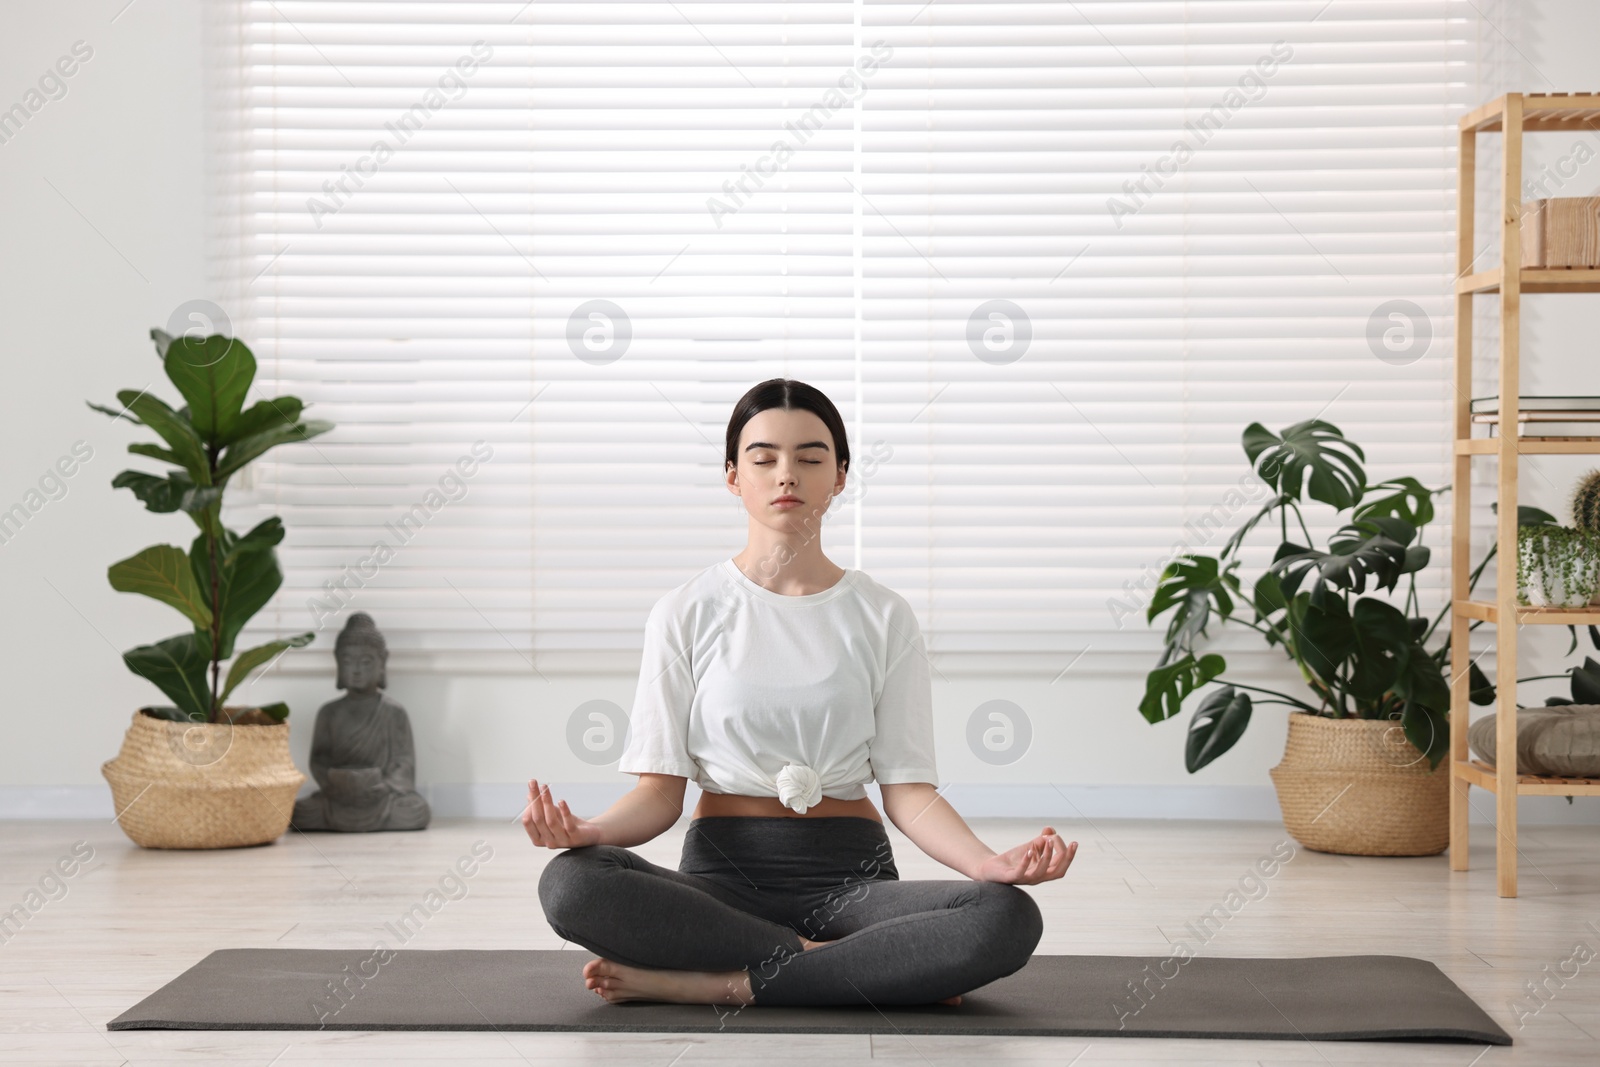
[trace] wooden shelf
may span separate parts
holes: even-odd
[[[1600,625],[1600,604],[1592,604],[1585,608],[1552,608],[1519,606],[1516,612],[1518,624]],[[1498,623],[1499,609],[1497,603],[1475,600],[1455,601],[1453,605],[1455,615]]]
[[[1521,238],[1524,133],[1544,131],[1600,131],[1600,93],[1534,94],[1508,93],[1464,115],[1459,122],[1454,368],[1455,417],[1452,445],[1451,645],[1453,663],[1470,659],[1471,619],[1499,623],[1499,603],[1470,599],[1472,457],[1502,454],[1600,454],[1600,438],[1585,436],[1472,437],[1470,399],[1474,391],[1473,319],[1477,294],[1494,294],[1499,327],[1496,374],[1499,397],[1517,397],[1520,392],[1521,293],[1600,293],[1600,269],[1522,269]],[[1516,776],[1516,788],[1501,789],[1496,769],[1471,759],[1468,737],[1470,689],[1466,670],[1450,677],[1449,749],[1450,757],[1449,869],[1469,870],[1469,799],[1473,785],[1495,793],[1496,884],[1500,897],[1517,897],[1517,801],[1519,795],[1600,796],[1600,779],[1570,779],[1515,775],[1517,718],[1516,685],[1511,680],[1497,687],[1496,748],[1508,758],[1507,777]],[[1508,209],[1493,211],[1500,266],[1476,272],[1477,134],[1497,131],[1503,136],[1497,201]],[[1600,625],[1600,603],[1574,609],[1515,607],[1515,626],[1497,626],[1494,633],[1499,679],[1516,679],[1520,624]],[[1499,505],[1495,536],[1500,545],[1495,572],[1497,589],[1509,597],[1517,580],[1516,523],[1520,463],[1499,463],[1495,492]]]
[[[1600,454],[1600,436],[1589,437],[1579,436],[1523,436],[1517,438],[1517,446],[1515,450],[1518,454]],[[1499,455],[1501,438],[1489,437],[1455,440],[1455,455]]]
[[[1540,132],[1600,129],[1600,93],[1529,93],[1517,94],[1522,99],[1519,132]],[[1463,132],[1502,132],[1507,97],[1502,96],[1476,109],[1460,119],[1458,128]]]
[[[1518,795],[1565,796],[1591,795],[1600,797],[1600,778],[1573,778],[1525,775],[1518,775],[1516,791]],[[1476,759],[1469,761],[1456,760],[1452,763],[1454,776],[1492,792],[1497,792],[1498,780],[1495,767]]]
[[[1519,287],[1522,292],[1536,293],[1547,292],[1570,292],[1585,293],[1600,292],[1600,269],[1588,268],[1524,268],[1519,271]],[[1496,267],[1457,278],[1455,291],[1459,294],[1471,293],[1476,294],[1499,293],[1502,279],[1502,268]]]

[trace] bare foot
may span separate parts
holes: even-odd
[[[726,972],[703,972],[642,968],[625,965],[598,957],[586,963],[583,970],[586,986],[612,1004],[635,1000],[693,1004],[734,1004],[743,1007],[753,1002],[748,972],[743,970]],[[958,1006],[963,997],[957,995],[937,1001],[943,1005]],[[824,943],[802,938],[802,952]]]
[[[590,960],[583,968],[586,986],[611,1003],[639,1000],[693,1004],[734,1004],[742,1006],[752,1002],[748,972],[743,970],[726,972],[702,972],[631,967],[603,958]]]

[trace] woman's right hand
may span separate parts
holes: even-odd
[[[531,840],[536,846],[558,849],[587,846],[601,843],[601,829],[596,825],[571,813],[566,801],[555,802],[547,786],[540,787],[535,778],[530,780],[528,790],[528,804],[521,816],[521,821]]]

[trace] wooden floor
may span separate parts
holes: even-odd
[[[0,822],[0,909],[10,910],[77,846],[94,857],[62,885],[46,884],[50,898],[0,948],[0,1061],[6,1064],[265,1065],[432,1063],[683,1065],[706,1062],[844,1063],[1171,1064],[1580,1064],[1600,1063],[1600,957],[1592,958],[1533,1012],[1533,1000],[1521,1018],[1510,1002],[1525,995],[1523,984],[1561,971],[1580,942],[1600,953],[1600,844],[1592,827],[1523,827],[1520,898],[1496,897],[1492,827],[1473,827],[1473,870],[1452,874],[1445,858],[1373,859],[1320,854],[1294,846],[1279,824],[1140,820],[1053,825],[1081,848],[1065,879],[1029,888],[1043,908],[1046,928],[1038,953],[1167,954],[1186,923],[1224,900],[1259,859],[1295,851],[1261,891],[1245,881],[1248,899],[1198,954],[1227,956],[1393,953],[1431,959],[1516,1040],[1510,1048],[1457,1043],[870,1036],[353,1032],[279,1031],[106,1031],[105,1023],[218,947],[369,947],[405,911],[481,840],[493,854],[407,944],[419,948],[563,947],[544,921],[535,894],[539,872],[553,853],[532,847],[516,821],[447,819],[420,833],[288,835],[268,847],[177,853],[138,849],[110,822]],[[902,878],[960,878],[890,829]],[[1040,830],[1032,821],[974,819],[971,824],[992,847],[1007,848]],[[637,851],[652,861],[675,868],[685,822]]]

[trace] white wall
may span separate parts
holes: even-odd
[[[85,397],[109,403],[117,389],[164,383],[146,333],[185,300],[205,295],[205,143],[201,93],[199,0],[104,0],[90,5],[6,5],[0,13],[0,107],[10,107],[79,39],[94,49],[61,98],[47,103],[0,151],[0,202],[5,205],[5,255],[0,258],[0,321],[6,325],[6,417],[0,421],[0,511],[19,501],[80,440],[94,451],[60,499],[50,500],[0,552],[7,743],[0,747],[0,816],[111,815],[99,764],[115,754],[134,708],[161,698],[121,664],[120,651],[174,631],[170,609],[108,588],[105,565],[151,543],[188,538],[180,517],[149,515],[108,480],[129,463],[123,448],[138,435],[85,408]],[[959,784],[951,799],[968,814],[1024,814],[1061,818],[1154,815],[1275,819],[1278,814],[1267,770],[1281,758],[1286,728],[1280,707],[1263,708],[1242,743],[1194,777],[1182,769],[1185,717],[1151,728],[1136,713],[1142,676],[1098,677],[1077,669],[1060,680],[957,678],[935,685],[941,774]],[[594,810],[634,780],[571,755],[564,738],[568,714],[584,701],[603,697],[628,708],[636,677],[427,676],[394,671],[388,692],[409,708],[418,742],[419,776],[440,814],[515,814],[528,776],[553,781],[579,811]],[[1542,75],[1526,73],[1520,86],[1529,90],[1600,88],[1600,63],[1587,43],[1600,38],[1600,6],[1585,0],[1529,2],[1518,46]],[[1526,392],[1593,390],[1595,298],[1526,298]],[[996,697],[1012,700],[1028,713],[1036,734],[1027,756],[1010,767],[991,767],[969,753],[963,730],[972,708]],[[304,768],[314,710],[333,696],[331,653],[325,679],[283,675],[263,681],[249,697],[290,701],[294,754]],[[1540,474],[1524,470],[1525,499],[1564,515],[1564,493],[1582,461],[1538,460]],[[1527,821],[1600,821],[1600,804],[1530,797],[1522,801]],[[1600,189],[1600,162],[1590,163],[1562,196]],[[1558,653],[1566,635],[1538,635]],[[1481,793],[1478,818],[1493,807]]]

